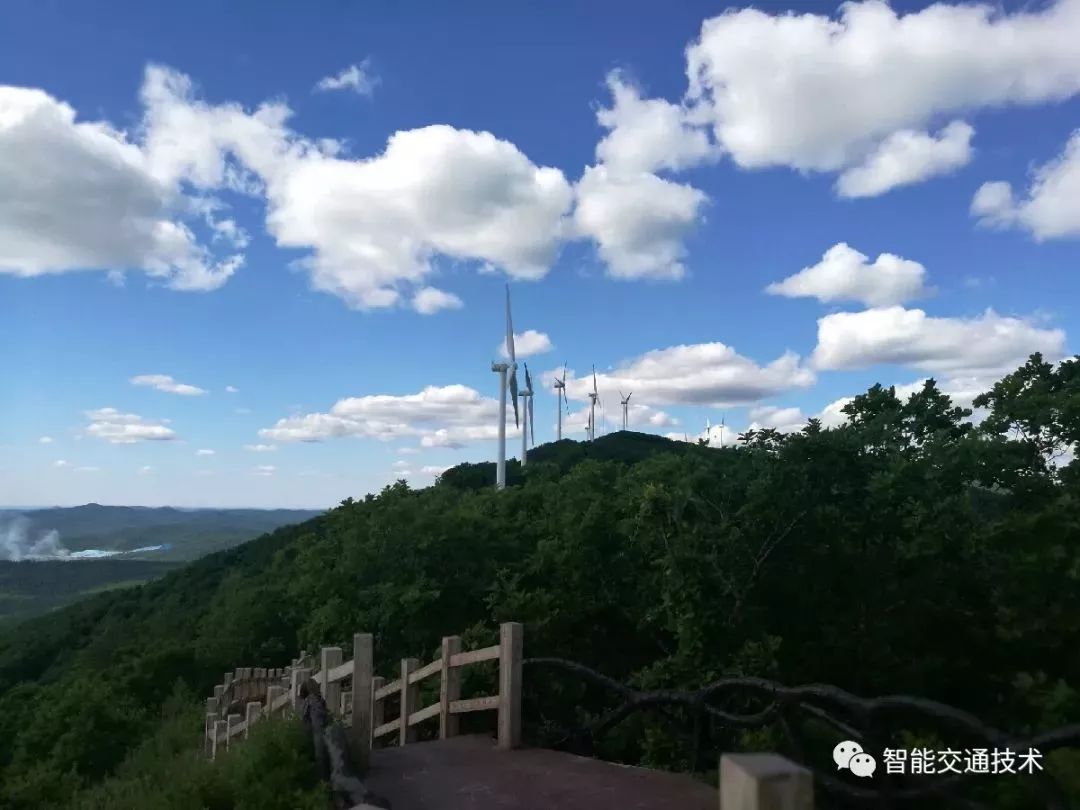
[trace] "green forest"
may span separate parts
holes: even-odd
[[[641,688],[696,688],[725,675],[759,676],[785,684],[828,683],[865,697],[903,693],[954,705],[1011,734],[1026,736],[1080,721],[1080,467],[1058,464],[1080,441],[1080,358],[1054,365],[1036,355],[975,401],[976,415],[953,404],[931,381],[905,401],[878,385],[847,405],[848,424],[829,430],[814,421],[795,435],[763,430],[742,435],[739,448],[709,448],[623,431],[587,444],[565,441],[536,448],[525,468],[508,464],[508,490],[496,493],[492,464],[461,465],[421,491],[402,482],[251,542],[198,560],[149,584],[94,596],[0,633],[0,807],[13,810],[61,807],[255,808],[249,787],[270,771],[276,775],[256,790],[259,808],[319,807],[301,746],[288,727],[265,729],[251,751],[225,765],[196,762],[203,696],[234,666],[286,666],[298,650],[349,642],[357,630],[375,633],[378,669],[385,674],[405,655],[431,660],[443,635],[464,634],[466,646],[490,642],[502,620],[525,624],[525,655],[570,658]],[[525,730],[528,742],[553,744],[559,723],[579,722],[603,712],[605,696],[556,677],[530,683],[527,670]],[[678,769],[694,768],[684,740],[658,718],[635,718],[613,731],[596,753],[608,758]],[[1020,776],[980,781],[968,794],[1001,809],[1034,806]],[[944,729],[901,720],[883,731],[892,746],[964,747]],[[776,727],[718,733],[713,741],[720,750],[776,750],[783,742]],[[1080,806],[1080,750],[1049,755],[1046,763]],[[828,771],[834,740],[809,727],[805,757]],[[552,711],[551,692],[558,692],[570,710]]]

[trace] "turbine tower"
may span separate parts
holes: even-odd
[[[503,489],[506,485],[506,407],[508,380],[509,372],[509,396],[514,410],[515,426],[518,426],[516,362],[510,304],[510,291],[507,283],[505,308],[506,322],[506,351],[509,359],[509,363],[492,363],[492,371],[499,374],[498,450],[496,476],[496,489]]]
[[[521,391],[523,419],[522,430],[522,450],[521,463],[524,467],[527,462],[528,446],[530,438],[530,427],[532,426],[533,412],[532,404],[533,393],[531,377],[528,370],[527,364],[524,364],[526,385],[525,389]],[[533,443],[535,442],[533,429],[532,439]]]
[[[595,410],[598,398],[597,386],[595,370],[595,366],[593,366],[593,381],[594,385],[593,390],[589,395],[591,402],[590,408],[589,429],[589,441],[594,441],[596,432]]]
[[[621,400],[622,410],[622,430],[625,431],[628,429],[628,403],[632,395],[632,391],[624,397],[623,396],[621,390],[619,392]]]
[[[556,378],[553,384],[557,392],[557,406],[558,416],[557,439],[561,441],[562,437],[562,411],[564,400],[566,403],[567,411],[569,411],[568,403],[565,396],[566,378],[567,372],[566,365],[564,362],[564,373],[561,379]]]

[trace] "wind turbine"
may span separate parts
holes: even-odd
[[[628,403],[632,395],[632,391],[627,395],[624,398],[620,389],[619,393],[621,398],[622,412],[622,430],[626,431],[628,427]]]
[[[523,411],[524,418],[522,428],[522,452],[521,463],[524,467],[527,462],[528,445],[530,436],[530,427],[532,424],[532,417],[533,413],[532,402],[533,393],[531,377],[528,370],[527,364],[524,364],[526,385],[525,389],[521,391],[520,395],[522,399]],[[532,440],[535,441],[533,432]]]
[[[723,448],[723,434],[725,423],[725,416],[722,415],[720,427],[720,447]]]
[[[503,489],[506,485],[506,408],[508,373],[509,371],[509,396],[513,405],[516,427],[519,425],[517,399],[516,359],[514,345],[514,339],[511,315],[509,284],[506,288],[506,349],[509,359],[509,363],[492,363],[492,371],[499,374],[499,385],[498,448],[496,478],[496,489]]]
[[[562,410],[564,401],[566,401],[567,412],[569,408],[565,395],[566,378],[567,372],[566,365],[564,362],[564,373],[561,379],[556,378],[553,384],[557,392],[557,404],[558,418],[557,439],[562,440]]]
[[[589,425],[589,441],[595,440],[596,427],[595,414],[595,410],[598,398],[597,386],[595,370],[595,366],[593,366],[593,381],[594,385],[593,390],[589,395],[591,401]]]

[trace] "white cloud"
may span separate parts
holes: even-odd
[[[216,451],[212,449],[199,449],[194,453],[198,457],[207,457],[215,455]]]
[[[612,278],[678,280],[685,275],[683,239],[701,219],[701,211],[708,199],[701,190],[660,177],[658,171],[684,169],[720,157],[704,128],[695,124],[688,110],[661,99],[643,99],[639,89],[614,70],[606,79],[613,101],[611,108],[598,108],[597,122],[609,132],[596,146],[596,164],[586,168],[576,185],[577,205],[574,212],[575,235],[595,240],[598,253]]]
[[[53,465],[54,467],[61,468],[69,467],[70,465],[68,461],[64,460],[56,460]]]
[[[399,396],[389,395],[372,395],[339,400],[328,412],[292,416],[281,419],[272,427],[261,430],[259,436],[269,440],[283,442],[313,442],[346,437],[372,438],[386,441],[401,438],[419,438],[421,447],[460,447],[472,441],[494,439],[497,435],[497,400],[479,395],[478,391],[462,385],[450,385],[442,387],[430,386],[415,394]],[[518,433],[511,422],[507,430],[509,436]]]
[[[545,333],[534,330],[527,330],[522,333],[514,333],[514,339],[515,357],[519,359],[550,352],[555,348],[548,335]],[[501,358],[509,358],[505,337],[497,348],[497,352]]]
[[[245,450],[253,452],[272,452],[277,450],[276,445],[268,444],[248,444],[244,446]]]
[[[755,430],[763,428],[771,428],[783,433],[799,432],[807,424],[807,419],[798,407],[759,406],[749,410],[748,416],[752,422],[747,430]]]
[[[239,389],[231,385],[227,385],[224,390],[228,393],[238,393]]]
[[[94,473],[102,471],[99,467],[93,466],[81,466],[75,468],[75,472]]]
[[[187,396],[194,396],[205,395],[208,391],[192,385],[180,383],[168,375],[154,374],[152,375],[140,375],[133,377],[130,381],[133,385],[151,387],[159,391]]]
[[[835,400],[824,407],[817,417],[821,421],[823,428],[833,428],[838,427],[848,421],[847,415],[843,412],[843,408],[853,401],[853,397],[847,396]]]
[[[420,472],[425,475],[437,476],[443,473],[452,467],[448,466],[426,465],[421,468]]]
[[[419,314],[428,315],[447,309],[459,309],[463,307],[463,301],[456,295],[428,286],[417,290],[412,299],[412,306]]]
[[[216,257],[200,243],[184,219],[195,213],[175,185],[155,176],[147,153],[124,133],[103,122],[77,121],[75,109],[40,90],[0,85],[0,273],[28,276],[83,270],[139,270],[166,281],[171,288],[183,290],[209,290],[221,286],[243,262],[241,254]]]
[[[682,170],[719,157],[719,153],[709,139],[707,129],[694,124],[687,110],[662,99],[643,99],[639,88],[627,81],[619,71],[612,71],[607,78],[607,85],[612,95],[613,106],[597,110],[597,121],[609,132],[596,148],[597,159],[615,173],[626,174],[652,173],[660,169]]]
[[[578,234],[595,239],[600,256],[606,264],[610,277],[627,280],[643,279],[678,280],[685,276],[683,238],[701,218],[701,211],[708,199],[704,193],[690,185],[680,184],[649,173],[617,174],[603,164],[587,168],[576,186],[578,201],[574,214]]]
[[[1061,156],[1035,170],[1026,199],[1016,201],[1011,184],[1001,181],[985,183],[977,190],[971,205],[971,213],[978,218],[981,224],[1000,227],[1013,226],[1028,229],[1038,240],[1080,236],[1080,129],[1071,136]]]
[[[38,441],[42,444],[52,444],[54,441],[52,437],[48,436],[41,436]]]
[[[1041,103],[1065,99],[1080,91],[1080,50],[1075,46],[1080,24],[1080,1],[1066,0],[1005,15],[993,4],[935,4],[902,16],[881,1],[843,3],[838,18],[790,12],[771,14],[755,9],[732,10],[704,22],[699,39],[687,49],[688,97],[697,114],[709,116],[718,142],[742,168],[784,165],[798,170],[831,172],[875,162],[874,155],[906,153],[904,171],[894,171],[894,179],[918,175],[912,166],[941,163],[944,146],[927,147],[929,136],[911,134],[975,109]],[[862,176],[863,190],[875,189],[870,173]],[[963,132],[953,131],[952,147],[963,141]],[[890,137],[908,131],[898,142]],[[903,146],[905,138],[919,147]]]
[[[140,475],[147,475],[153,472],[153,467],[148,465],[139,468],[138,473]]]
[[[268,201],[267,228],[280,247],[312,250],[302,262],[315,288],[337,295],[361,310],[399,304],[402,288],[418,288],[430,272],[434,255],[489,263],[518,278],[541,278],[554,260],[564,228],[563,219],[572,202],[572,190],[559,170],[534,166],[514,145],[491,134],[438,125],[392,133],[382,154],[358,160],[341,158],[340,144],[307,140],[284,126],[291,112],[282,105],[266,105],[249,114],[235,105],[212,106],[196,100],[188,78],[162,69],[147,78],[148,90],[144,89],[154,155],[164,174],[179,175],[207,189],[225,185],[238,174],[248,173]]]
[[[824,302],[855,300],[872,307],[899,304],[926,295],[928,291],[924,288],[925,268],[917,262],[882,252],[872,264],[868,257],[844,243],[838,243],[826,252],[820,262],[766,288],[767,293],[789,297],[812,297]]]
[[[337,74],[320,79],[315,86],[314,90],[318,92],[345,90],[349,90],[363,96],[371,96],[375,88],[380,82],[379,78],[370,72],[370,61],[366,59],[359,64],[352,64]]]
[[[252,469],[252,474],[263,477],[271,477],[276,471],[276,467],[272,465],[258,465]]]
[[[1043,329],[1026,320],[998,315],[992,309],[974,318],[932,318],[921,310],[895,306],[854,313],[834,313],[818,320],[818,341],[812,359],[814,367],[821,369],[853,369],[888,363],[899,364],[926,371],[961,376],[983,376],[1010,372],[1023,363],[1032,352],[1041,352],[1050,359],[1058,358],[1064,351],[1065,333],[1059,329]]]
[[[883,140],[861,165],[853,166],[842,173],[837,181],[836,188],[840,197],[855,198],[879,196],[897,187],[921,182],[932,177],[950,173],[970,162],[972,156],[971,141],[975,129],[963,121],[954,121],[943,128],[937,137],[925,132],[902,130],[894,133]]]
[[[761,366],[722,343],[709,343],[677,346],[651,351],[621,364],[612,371],[597,373],[597,387],[610,412],[618,414],[618,391],[631,392],[641,405],[687,404],[722,406],[749,404],[791,389],[809,387],[815,380],[814,372],[802,364],[798,355],[788,352],[767,365]],[[568,399],[588,402],[588,394],[592,389],[592,375],[568,376],[566,392]],[[560,370],[546,373],[544,378],[546,383]]]
[[[90,424],[85,428],[85,435],[102,439],[114,444],[129,444],[144,441],[155,441],[172,440],[176,438],[175,432],[161,422],[144,419],[138,415],[122,412],[110,407],[85,412]]]

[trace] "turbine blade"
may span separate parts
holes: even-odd
[[[510,398],[513,405],[515,420],[515,427],[519,427],[518,402],[517,404],[518,394],[518,387],[516,373],[516,363],[511,363],[510,375],[511,373],[509,384]]]
[[[528,402],[528,418],[530,430],[531,443],[535,445],[535,432],[534,409],[534,398],[530,395]]]
[[[524,364],[526,383],[526,390],[532,392],[532,385],[531,378],[527,364]]]
[[[631,396],[632,398],[632,391],[627,395],[626,399],[628,403],[630,399]]]
[[[510,301],[510,291],[508,283],[506,286],[506,331],[507,329],[506,343],[507,351],[509,358],[512,363],[516,361]]]
[[[594,393],[597,393],[597,383],[596,379],[595,366],[593,366],[593,377],[594,389]]]

